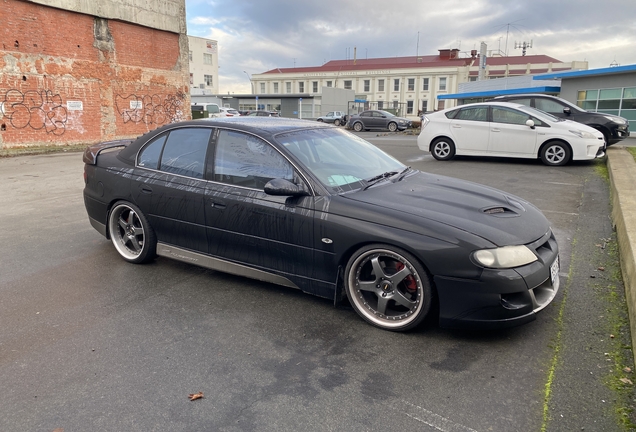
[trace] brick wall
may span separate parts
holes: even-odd
[[[17,0],[0,0],[0,108],[0,148],[40,145],[88,144],[104,140],[136,136],[166,123],[190,118],[189,75],[186,55],[181,52],[180,39],[186,36],[123,22],[112,21]]]

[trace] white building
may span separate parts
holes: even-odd
[[[218,46],[217,41],[193,36],[188,36],[189,50],[189,61],[190,81],[191,95],[213,95],[219,93],[218,70]]]
[[[270,97],[305,94],[313,99],[314,108],[319,105],[323,87],[331,87],[355,90],[355,102],[360,104],[360,109],[396,109],[401,115],[416,116],[419,110],[430,111],[455,106],[455,100],[445,100],[438,97],[458,92],[458,84],[477,80],[480,68],[480,58],[475,50],[468,54],[463,54],[457,49],[442,49],[438,55],[384,58],[341,60],[330,61],[321,66],[310,67],[278,68],[259,74],[252,75],[255,95]],[[545,55],[523,56],[487,56],[486,61],[482,63],[484,79],[489,79],[543,73],[587,69],[587,62],[575,62],[565,63]]]

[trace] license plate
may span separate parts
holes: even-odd
[[[553,286],[557,280],[559,276],[559,258],[558,255],[555,261],[554,261],[550,267],[550,270],[551,282]]]

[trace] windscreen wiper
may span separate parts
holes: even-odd
[[[365,180],[367,184],[363,189],[364,190],[368,189],[368,188],[377,183],[385,179],[395,175],[399,173],[396,171],[389,171],[384,173]]]

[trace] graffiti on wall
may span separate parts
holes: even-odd
[[[122,118],[125,124],[130,122],[137,123],[142,122],[146,124],[161,125],[179,121],[184,119],[183,106],[185,99],[185,94],[181,93],[163,96],[158,94],[150,95],[140,95],[131,94],[127,96],[116,95],[115,100],[115,104],[117,112]]]
[[[61,135],[65,133],[68,117],[67,110],[63,103],[60,95],[48,90],[29,90],[25,92],[18,89],[10,89],[2,96],[0,96],[0,117],[8,120],[9,124],[13,127],[17,129],[31,128],[35,130],[43,130],[54,135]]]

